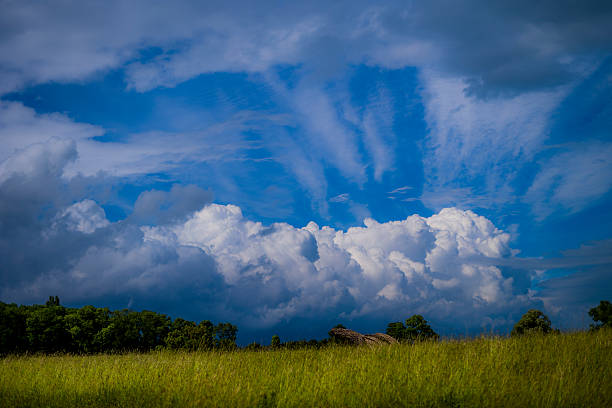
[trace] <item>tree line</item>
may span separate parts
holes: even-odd
[[[405,321],[405,325],[401,322],[388,323],[386,334],[390,335],[401,342],[413,342],[428,340],[435,340],[439,339],[439,335],[432,329],[422,315],[414,315]],[[517,323],[512,327],[511,336],[520,336],[532,334],[539,334],[560,333],[560,329],[554,329],[549,318],[542,312],[536,309],[531,309],[525,313]],[[590,309],[588,313],[594,321],[590,326],[590,330],[597,330],[603,328],[612,328],[612,303],[603,299],[599,305]]]
[[[57,353],[61,352],[74,353],[94,353],[136,351],[143,352],[158,349],[210,350],[217,349],[230,350],[236,348],[237,327],[229,323],[214,324],[206,319],[198,323],[178,318],[174,320],[165,315],[146,310],[139,312],[126,309],[112,311],[107,308],[99,308],[92,306],[85,306],[81,308],[68,308],[61,305],[57,296],[51,296],[45,305],[20,306],[0,302],[0,354],[19,353]]]
[[[95,353],[135,351],[142,352],[161,349],[182,350],[237,350],[236,339],[238,327],[230,323],[219,323],[215,325],[207,319],[197,323],[179,318],[173,320],[166,315],[146,310],[139,312],[126,309],[112,311],[107,308],[88,306],[80,308],[68,308],[61,305],[58,296],[51,296],[45,305],[22,306],[0,302],[0,355],[19,353]],[[386,333],[402,343],[438,340],[439,336],[422,315],[414,315],[402,322],[392,322],[387,325]],[[552,328],[550,319],[541,311],[533,309],[524,314],[514,326],[511,335],[519,336],[537,333],[544,334],[560,332]],[[335,344],[342,344],[342,340],[337,338],[330,332],[328,338],[282,342],[277,334],[273,336],[269,346],[253,343],[245,347],[246,350],[264,350],[310,348],[319,348]],[[589,314],[595,323],[591,325],[591,331],[605,327],[612,328],[612,303],[602,300],[599,305],[589,310]],[[346,328],[338,324],[336,328]]]

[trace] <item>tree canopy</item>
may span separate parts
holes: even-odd
[[[519,321],[515,324],[511,333],[511,336],[516,336],[528,334],[546,334],[553,331],[550,319],[541,311],[535,309],[531,309],[523,315]]]
[[[605,300],[601,300],[599,305],[590,309],[588,313],[595,322],[595,324],[591,324],[591,329],[598,329],[603,327],[612,328],[612,303]]]
[[[389,323],[385,333],[402,342],[412,342],[428,340],[434,340],[439,338],[439,336],[430,326],[423,316],[416,314],[405,320],[405,325],[401,322],[395,322]]]
[[[45,305],[20,306],[0,302],[0,354],[31,352],[54,353],[59,352],[84,353],[138,351],[147,351],[162,348],[190,350],[236,349],[236,336],[238,328],[230,323],[220,323],[216,325],[207,320],[202,320],[199,324],[179,318],[174,320],[163,314],[145,310],[139,312],[126,309],[111,311],[107,308],[98,308],[90,305],[79,308],[67,308],[61,305],[57,296],[51,296]]]

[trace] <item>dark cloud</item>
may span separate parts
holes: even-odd
[[[415,25],[413,33],[427,41],[431,41],[439,47],[440,61],[446,69],[458,76],[467,77],[469,93],[483,97],[534,90],[560,85],[582,74],[580,70],[612,52],[612,5],[606,1],[582,2],[570,1],[539,1],[487,2],[479,1],[457,2],[443,0],[425,3],[411,10],[415,13],[406,18]],[[401,19],[395,25],[400,31]],[[395,14],[395,20],[402,14]]]
[[[522,92],[566,83],[612,51],[612,7],[608,1],[575,2],[570,0],[533,2],[525,1],[501,2],[439,0],[427,2],[350,2],[287,4],[280,8],[273,2],[228,2],[220,3],[183,1],[181,6],[159,4],[153,7],[148,2],[108,3],[102,8],[94,2],[67,3],[48,5],[44,3],[10,2],[3,4],[0,38],[0,70],[7,79],[6,90],[31,82],[79,80],[100,71],[131,63],[128,73],[130,86],[143,90],[158,86],[170,86],[203,73],[221,71],[264,71],[277,64],[302,65],[324,76],[333,75],[348,64],[365,62],[392,68],[411,66],[441,70],[467,79],[470,93],[482,97]],[[151,60],[138,61],[139,51],[157,46],[163,53]]]
[[[174,183],[170,191],[149,190],[140,194],[135,203],[133,212],[130,216],[130,221],[140,224],[154,225],[165,224],[172,222],[176,222],[186,217],[191,213],[200,209],[212,201],[212,193],[194,185],[182,186]]]
[[[587,327],[592,321],[588,314],[588,310],[598,305],[600,300],[610,300],[612,292],[612,263],[590,267],[582,268],[565,276],[548,279],[539,284],[538,296],[555,312],[557,323],[564,328],[578,329]]]
[[[3,261],[0,270],[0,282],[3,297],[22,302],[39,302],[52,292],[61,295],[68,302],[85,302],[105,299],[116,305],[118,298],[123,299],[123,306],[130,299],[141,307],[153,304],[152,299],[174,299],[186,286],[194,289],[195,293],[208,294],[215,291],[222,282],[215,270],[214,262],[200,249],[144,241],[144,235],[138,224],[130,220],[109,224],[102,208],[93,200],[82,198],[89,191],[81,185],[95,186],[100,179],[78,177],[72,180],[62,178],[64,168],[76,158],[75,142],[53,139],[43,144],[34,144],[10,157],[0,165],[0,257]],[[210,200],[210,193],[193,186],[176,186],[169,192],[148,192],[149,206],[139,206],[137,217],[153,216],[162,221],[186,216],[195,204],[199,207]],[[103,190],[105,185],[97,185]]]

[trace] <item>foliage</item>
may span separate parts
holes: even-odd
[[[28,350],[28,344],[26,327],[27,312],[25,307],[14,304],[7,304],[0,302],[0,355],[10,353],[20,353]]]
[[[81,308],[67,308],[61,305],[57,296],[51,296],[45,305],[21,306],[0,302],[0,355],[29,352],[34,353],[55,353],[59,352],[82,353],[115,352],[137,351],[142,352],[163,348],[179,350],[210,350],[217,348],[228,350],[235,348],[237,327],[229,323],[222,323],[216,326],[206,319],[198,324],[178,318],[173,322],[168,316],[151,311],[138,312],[126,309],[113,311],[88,305]]]
[[[109,324],[110,316],[110,311],[106,308],[97,308],[89,305],[79,309],[74,309],[68,312],[65,317],[65,323],[72,339],[73,346],[73,350],[80,351],[87,353],[99,352],[103,349],[101,344],[96,336],[99,332]]]
[[[220,323],[216,325],[214,330],[216,335],[216,347],[225,350],[232,350],[236,348],[236,339],[238,327],[229,323]]]
[[[405,321],[405,325],[400,322],[393,322],[388,324],[386,333],[401,342],[408,342],[413,343],[417,341],[432,340],[437,340],[439,336],[430,326],[426,320],[420,315],[413,315]]]
[[[612,378],[612,330],[603,329],[593,332],[580,332],[555,336],[524,336],[512,338],[481,338],[473,340],[429,342],[380,347],[332,347],[292,350],[282,348],[273,352],[259,350],[227,353],[166,351],[136,354],[73,356],[9,356],[0,360],[0,406],[5,407],[187,407],[210,406],[251,407],[264,406],[303,407],[385,407],[398,406],[421,407],[612,407],[612,394],[608,391]]]
[[[281,345],[280,337],[277,335],[273,335],[270,344],[271,348],[279,348]]]
[[[612,328],[612,303],[605,300],[601,300],[599,305],[589,310],[589,314],[596,324],[591,324],[591,329],[598,329],[603,327]]]
[[[46,306],[60,306],[59,296],[50,296],[48,300],[46,302]]]
[[[389,323],[386,330],[386,334],[387,334],[393,337],[397,340],[401,342],[405,339],[405,336],[406,328],[402,322],[391,322],[393,323]]]
[[[65,323],[65,318],[66,310],[63,306],[50,305],[48,306],[35,308],[31,311],[26,319],[26,330],[29,347],[34,350],[50,353],[65,351],[69,351],[71,336]]]
[[[530,334],[545,334],[553,332],[550,319],[542,312],[535,309],[531,309],[523,315],[519,321],[515,324],[511,333],[512,336],[516,336]]]

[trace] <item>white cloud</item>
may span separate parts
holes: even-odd
[[[250,329],[281,326],[292,321],[314,319],[321,321],[373,319],[385,322],[404,318],[411,313],[421,313],[441,326],[478,329],[483,322],[512,322],[527,308],[540,303],[529,289],[535,268],[523,267],[526,278],[515,279],[504,272],[504,265],[521,265],[512,255],[509,234],[496,228],[489,220],[470,211],[447,208],[429,217],[414,215],[403,220],[380,223],[367,217],[362,226],[343,231],[310,223],[302,229],[283,223],[267,225],[246,219],[237,206],[210,204],[184,219],[200,200],[210,199],[206,192],[192,187],[176,187],[169,192],[146,192],[135,217],[112,223],[105,218],[103,211],[93,200],[55,199],[68,191],[61,170],[74,156],[74,143],[54,140],[46,145],[33,145],[3,163],[14,165],[0,181],[1,204],[9,201],[9,206],[0,206],[0,223],[8,234],[0,238],[0,254],[9,267],[0,273],[2,299],[20,302],[36,302],[52,293],[57,293],[67,302],[132,302],[133,307],[140,308],[164,305],[164,311],[194,314],[215,320],[228,320]],[[158,215],[160,207],[169,206],[169,215],[162,226],[142,226],[139,216]],[[33,201],[31,191],[46,194]],[[58,184],[45,192],[42,187]]]
[[[487,88],[498,90],[520,90],[530,87],[553,86],[563,82],[595,54],[610,52],[610,29],[605,16],[611,15],[609,7],[594,8],[563,1],[543,3],[535,12],[529,2],[515,2],[511,7],[479,2],[456,4],[434,1],[425,3],[388,2],[380,4],[359,1],[326,3],[316,2],[278,5],[273,2],[256,2],[229,1],[222,4],[180,0],[178,5],[161,3],[153,5],[145,1],[110,1],[101,6],[94,2],[52,4],[24,1],[4,4],[0,24],[4,29],[0,38],[0,70],[4,79],[0,93],[12,90],[29,83],[83,80],[99,72],[129,64],[127,81],[131,87],[143,91],[158,86],[171,86],[206,72],[261,72],[277,64],[305,65],[322,76],[334,75],[340,67],[364,62],[390,68],[436,66],[453,75],[470,79],[471,93],[488,94]],[[149,51],[154,46],[160,54],[148,60],[140,58],[140,51]],[[543,11],[548,17],[548,24],[540,25]]]
[[[363,130],[363,137],[364,143],[369,152],[372,159],[374,178],[376,181],[380,182],[384,173],[393,169],[396,160],[395,155],[396,142],[393,130],[393,121],[394,109],[392,105],[392,98],[388,95],[388,91],[382,86],[378,86],[376,94],[371,96],[369,103],[366,108],[361,126]]]
[[[567,150],[542,161],[542,168],[535,178],[525,196],[525,200],[532,205],[532,210],[538,218],[543,219],[558,209],[569,214],[584,210],[612,188],[612,144],[595,142],[593,143],[585,143],[569,146]]]
[[[525,296],[513,296],[513,279],[503,277],[498,267],[481,265],[483,259],[499,259],[509,256],[509,235],[495,228],[490,221],[471,212],[448,208],[429,218],[414,215],[402,221],[379,223],[367,218],[364,227],[353,227],[344,232],[312,223],[301,229],[282,223],[267,226],[245,219],[238,207],[212,204],[197,212],[188,222],[170,227],[150,227],[145,230],[145,240],[167,242],[169,236],[179,245],[199,247],[213,259],[227,284],[238,289],[255,283],[256,299],[266,298],[266,302],[250,304],[247,321],[251,324],[275,325],[281,321],[305,317],[314,312],[321,315],[340,314],[352,318],[385,313],[394,308],[429,312],[435,319],[448,320],[452,308],[462,309],[462,313],[483,316],[491,312],[508,311],[509,305],[530,300]],[[343,308],[347,296],[352,300],[352,308]],[[446,304],[445,311],[438,310],[440,300]]]
[[[64,190],[63,168],[76,156],[74,142],[53,139],[50,143],[33,145],[6,160],[0,180],[0,192],[15,201],[9,208],[0,207],[0,222],[10,226],[16,216],[29,222],[14,225],[13,230],[20,238],[0,248],[13,248],[2,255],[12,267],[1,278],[4,283],[1,298],[18,301],[35,301],[44,294],[56,291],[70,302],[131,296],[139,305],[150,304],[163,288],[171,287],[174,296],[185,296],[201,306],[199,298],[213,291],[217,293],[205,305],[220,318],[251,327],[270,327],[295,319],[319,318],[332,320],[341,316],[347,319],[373,318],[397,319],[409,312],[420,312],[452,326],[459,309],[462,316],[478,321],[486,316],[512,313],[511,305],[531,303],[523,288],[514,288],[512,279],[503,276],[495,261],[501,262],[510,258],[509,235],[499,230],[488,220],[472,212],[449,208],[427,218],[415,215],[400,221],[381,223],[366,217],[363,227],[354,227],[344,231],[311,223],[301,229],[279,222],[268,226],[246,219],[237,206],[210,204],[189,216],[195,205],[210,199],[209,193],[194,187],[175,187],[169,192],[146,191],[137,201],[134,214],[121,222],[110,223],[99,206],[93,200],[56,199]],[[55,187],[34,203],[28,191],[56,183]],[[31,264],[37,267],[29,271],[30,279],[12,275]],[[143,226],[151,216],[158,218],[156,226]],[[26,252],[29,264],[20,263]],[[19,232],[28,227],[28,235]],[[167,215],[160,210],[168,206]],[[61,289],[71,287],[69,294]],[[158,225],[161,216],[165,225]]]
[[[68,229],[70,230],[82,232],[89,235],[99,228],[103,228],[109,225],[109,222],[106,218],[104,210],[93,200],[87,199],[76,203],[64,210],[58,218],[58,221],[65,222]]]
[[[514,189],[511,185],[518,175],[522,165],[531,161],[542,148],[547,137],[551,113],[566,94],[567,88],[554,91],[526,93],[508,98],[498,98],[479,100],[465,95],[466,83],[460,79],[445,78],[429,73],[423,73],[424,83],[423,94],[426,111],[426,119],[429,129],[424,152],[424,167],[426,183],[422,199],[427,205],[437,209],[449,203],[469,207],[500,206],[514,199]],[[478,191],[474,191],[473,186],[478,186]]]
[[[110,223],[99,206],[92,200],[74,201],[44,216],[44,201],[24,208],[32,224],[28,240],[14,242],[9,259],[14,263],[13,274],[25,250],[34,265],[41,265],[30,279],[4,274],[2,299],[31,302],[48,293],[58,293],[70,302],[131,298],[137,306],[149,305],[162,293],[187,299],[217,319],[229,320],[248,327],[272,327],[287,321],[317,317],[322,319],[401,318],[407,313],[423,312],[432,319],[452,325],[459,315],[477,322],[489,315],[507,316],[517,304],[525,305],[533,301],[492,263],[510,258],[509,235],[499,230],[488,220],[472,212],[449,208],[427,218],[414,215],[404,220],[382,223],[366,218],[363,226],[343,231],[310,223],[302,229],[280,222],[268,226],[244,218],[239,207],[231,205],[209,204],[184,220],[196,203],[210,198],[207,193],[196,188],[177,187],[169,192],[146,192],[137,202],[135,214],[120,222]],[[74,143],[56,140],[51,146],[34,145],[3,163],[14,165],[2,183],[18,174],[20,178],[17,187],[28,190],[31,181],[39,184],[50,177],[61,181],[62,169],[74,156]],[[163,226],[138,226],[142,217],[161,216],[160,205],[171,208]],[[178,300],[169,300],[169,309],[180,308]],[[20,167],[24,162],[36,169],[25,171]],[[8,186],[0,183],[0,193]],[[14,217],[14,211],[1,216]]]
[[[273,80],[268,85],[288,101],[293,117],[304,130],[296,145],[278,142],[275,159],[291,170],[312,197],[315,206],[325,217],[327,189],[323,168],[331,165],[351,181],[362,186],[367,180],[366,169],[371,165],[376,182],[396,163],[392,125],[394,111],[383,86],[377,89],[361,116],[348,112],[347,95],[331,96],[339,90],[329,88],[348,67],[361,64],[394,69],[415,65],[422,73],[429,137],[425,149],[424,173],[428,181],[421,200],[435,210],[451,204],[462,206],[479,205],[478,196],[486,195],[489,202],[504,203],[515,193],[509,184],[517,174],[513,163],[527,163],[540,148],[546,135],[549,117],[566,90],[560,86],[584,77],[610,50],[610,24],[604,24],[609,8],[597,10],[567,2],[543,3],[540,8],[555,15],[554,23],[541,26],[538,12],[520,1],[507,8],[491,4],[461,5],[433,2],[418,5],[395,2],[378,5],[360,2],[289,4],[277,11],[276,4],[231,2],[223,5],[184,1],[180,7],[136,1],[127,4],[111,1],[103,7],[87,2],[53,5],[23,2],[6,4],[0,22],[5,29],[0,36],[0,74],[3,78],[2,93],[36,83],[55,81],[82,81],[108,69],[125,68],[127,86],[143,92],[162,85],[170,87],[206,72],[257,72],[270,79],[272,68],[287,64],[300,69],[296,88],[282,90]],[[66,173],[91,175],[110,168],[119,176],[172,170],[181,162],[241,156],[238,146],[241,125],[228,123],[221,139],[216,131],[176,132],[150,132],[131,136],[122,143],[101,144],[90,139],[103,131],[87,124],[77,124],[60,115],[38,116],[37,121],[50,123],[50,131],[38,134],[36,130],[10,129],[2,159],[15,149],[65,131],[62,136],[78,140],[79,159]],[[13,115],[8,110],[24,109],[4,102],[0,121]],[[306,154],[299,145],[310,146]],[[12,127],[20,121],[9,119]],[[194,138],[203,142],[194,147]],[[220,147],[220,139],[229,141]]]
[[[414,188],[410,186],[402,186],[404,187],[399,187],[393,190],[388,192],[387,194],[401,194],[405,193],[409,190],[411,190]]]
[[[286,100],[293,111],[296,119],[300,121],[304,128],[303,142],[309,152],[313,152],[317,159],[336,168],[348,179],[361,184],[365,181],[365,166],[358,147],[359,138],[356,133],[342,123],[341,117],[335,104],[334,96],[320,88],[318,84],[306,80],[301,82],[297,88],[293,90],[282,89],[280,84],[275,85],[277,90],[285,96]]]
[[[347,202],[350,198],[348,193],[344,193],[330,198],[329,201],[334,203],[338,203]]]
[[[0,147],[0,163],[18,151],[34,144],[45,142],[52,138],[82,141],[101,135],[105,132],[102,128],[88,124],[75,122],[66,116],[58,113],[48,114],[40,114],[18,102],[0,101],[0,139],[2,143]]]
[[[75,142],[73,140],[53,138],[44,143],[36,143],[19,150],[0,163],[0,184],[12,177],[23,177],[31,179],[44,178],[56,178],[62,176],[66,165],[76,159],[77,155]]]
[[[71,178],[79,174],[87,176],[95,176],[100,172],[119,177],[126,177],[173,170],[182,166],[185,162],[194,163],[215,163],[248,160],[247,153],[250,149],[259,147],[242,138],[242,132],[248,129],[257,129],[263,122],[276,126],[285,123],[287,119],[281,116],[254,112],[240,112],[232,115],[225,121],[201,124],[202,130],[190,130],[183,132],[171,132],[153,131],[129,134],[119,142],[101,142],[94,138],[105,134],[106,130],[98,126],[75,121],[62,113],[40,114],[18,102],[0,101],[0,139],[4,142],[0,146],[0,163],[10,160],[12,164],[3,166],[15,167],[17,158],[21,157],[23,167],[33,166],[41,161],[24,157],[20,152],[26,150],[31,146],[60,146],[50,140],[61,141],[74,145],[74,156],[66,168],[62,167],[64,177]]]

